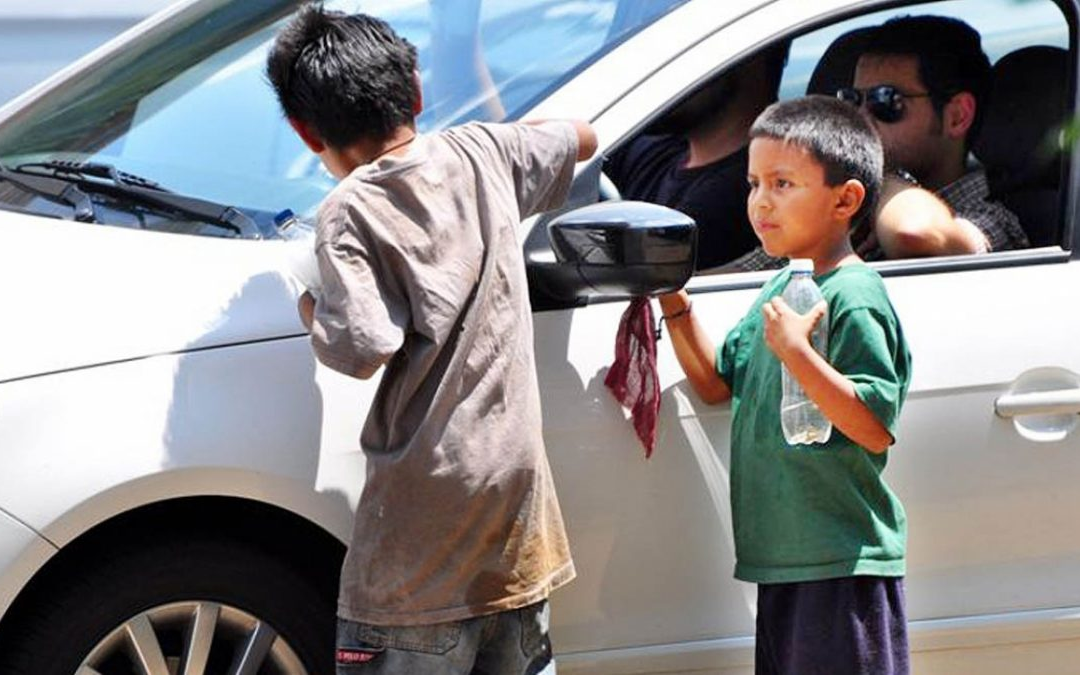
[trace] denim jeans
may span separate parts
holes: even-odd
[[[338,619],[336,675],[555,675],[556,670],[548,633],[550,612],[548,602],[544,601],[530,606],[457,622],[419,626],[376,626]]]

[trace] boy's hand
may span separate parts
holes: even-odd
[[[827,304],[823,299],[805,315],[798,314],[780,297],[776,297],[763,305],[762,309],[764,320],[764,339],[769,347],[781,361],[785,361],[790,354],[810,346],[810,335],[811,331],[827,310]]]
[[[315,305],[315,299],[310,291],[306,291],[298,298],[298,312],[302,322],[306,330],[311,331],[313,320]]]

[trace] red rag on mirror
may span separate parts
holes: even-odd
[[[652,308],[648,297],[638,297],[633,299],[621,318],[615,342],[615,359],[603,381],[621,404],[630,409],[634,428],[645,449],[646,458],[650,457],[654,448],[660,401],[660,391],[657,369],[657,350]]]

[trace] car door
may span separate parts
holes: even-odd
[[[1080,653],[1080,542],[1071,521],[1080,504],[1080,439],[1074,431],[1080,368],[1079,319],[1069,308],[1080,270],[1073,254],[1075,185],[1066,182],[1063,224],[1054,246],[1022,251],[877,263],[905,331],[914,359],[914,375],[885,477],[904,503],[909,518],[908,609],[915,672],[1069,672]],[[734,579],[728,487],[730,408],[705,406],[691,391],[665,339],[658,346],[662,399],[656,452],[647,461],[627,416],[603,385],[624,301],[538,311],[535,322],[547,440],[580,575],[572,591],[555,596],[555,638],[566,672],[751,672],[755,590]],[[710,8],[717,30],[653,71],[594,118],[603,150],[611,150],[705,76],[781,36],[834,36],[860,21],[871,25],[894,13],[944,13],[960,16],[982,30],[987,51],[1045,39],[1068,41],[1076,7],[1060,2],[1056,37],[1046,38],[1046,26],[1029,25],[1021,3],[924,2],[882,12],[884,3],[778,1],[742,14]],[[718,343],[744,313],[769,273],[696,276],[688,285],[696,313]],[[814,40],[793,46],[789,71],[821,54],[798,53]],[[566,109],[556,97],[535,112],[557,117]],[[569,86],[585,91],[589,71]],[[595,181],[596,172],[582,171],[579,181]]]

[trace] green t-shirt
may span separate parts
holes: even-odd
[[[745,317],[731,330],[717,354],[717,371],[732,390],[731,493],[736,551],[736,578],[758,583],[800,582],[857,575],[903,576],[905,572],[906,518],[902,505],[881,477],[888,453],[876,455],[861,448],[835,428],[826,444],[788,446],[783,436],[779,416],[782,391],[780,362],[764,341],[761,306],[783,292],[791,273],[785,269],[769,281]],[[911,359],[900,325],[879,275],[864,264],[845,265],[815,279],[829,305],[829,362],[855,385],[856,393],[895,438],[896,423],[910,381]]]

